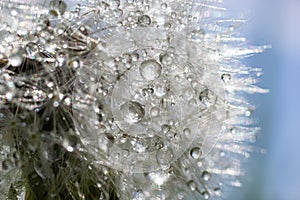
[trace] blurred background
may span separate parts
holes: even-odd
[[[224,0],[225,6],[232,15],[248,19],[248,22],[238,29],[249,39],[249,44],[260,45],[270,45],[273,47],[267,50],[263,53],[244,60],[248,65],[262,68],[264,73],[258,86],[271,90],[267,95],[256,95],[250,100],[258,107],[254,114],[259,119],[258,123],[262,128],[261,132],[258,137],[257,146],[266,149],[266,155],[256,154],[252,154],[252,158],[248,163],[248,174],[246,180],[243,181],[242,193],[231,198],[237,200],[300,200],[300,133],[298,125],[300,125],[300,15],[300,0]]]

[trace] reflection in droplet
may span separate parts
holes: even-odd
[[[128,101],[122,105],[120,109],[121,113],[122,116],[127,123],[131,124],[135,123],[139,121],[144,117],[145,113],[145,111],[143,107],[140,103],[133,101]]]
[[[150,81],[153,80],[157,79],[161,74],[161,66],[156,60],[152,59],[148,60],[147,60],[143,62],[142,61],[140,68],[139,68],[141,76],[145,79]]]

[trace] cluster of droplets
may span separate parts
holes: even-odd
[[[235,19],[223,20],[224,10],[217,1],[198,1],[106,0],[92,0],[67,2],[62,0],[47,0],[44,4],[36,3],[32,5],[13,2],[0,3],[0,144],[1,150],[0,163],[0,196],[23,199],[30,194],[40,199],[91,199],[217,199],[224,196],[230,186],[240,187],[239,178],[242,174],[240,158],[248,157],[251,148],[242,142],[254,140],[258,128],[252,126],[251,114],[254,109],[241,93],[266,92],[254,85],[261,74],[260,70],[244,66],[236,60],[260,52],[264,47],[247,48],[235,47],[236,42],[242,43],[246,40],[235,33],[234,27],[243,21]]]

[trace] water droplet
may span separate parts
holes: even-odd
[[[152,117],[154,117],[158,116],[160,111],[159,108],[155,107],[153,107],[152,109],[151,107],[150,113]]]
[[[173,63],[173,59],[172,56],[167,53],[163,53],[165,54],[161,54],[159,58],[161,63],[164,65],[169,66]]]
[[[17,67],[21,66],[22,62],[22,56],[18,54],[13,54],[13,55],[9,57],[9,61],[11,66],[16,67]]]
[[[164,9],[166,9],[168,5],[166,3],[162,3],[164,4],[161,4],[161,8]]]
[[[202,176],[203,180],[207,181],[211,178],[211,174],[207,171],[204,171],[202,174]]]
[[[112,10],[117,9],[120,5],[120,0],[110,0],[109,3],[110,7]]]
[[[64,140],[62,145],[63,145],[68,152],[73,152],[77,147],[78,149],[78,138],[74,135],[71,135],[67,136]]]
[[[191,191],[195,191],[197,188],[197,184],[192,180],[188,182],[188,186]]]
[[[146,199],[145,195],[144,195],[142,190],[137,190],[135,194],[134,195],[132,200],[145,200]]]
[[[202,193],[202,194],[204,198],[205,199],[209,199],[209,193],[206,191]]]
[[[139,17],[138,22],[140,26],[144,26],[145,27],[150,25],[151,23],[151,18],[147,15],[141,15],[143,16]]]
[[[246,110],[245,112],[245,116],[248,117],[250,117],[252,113],[252,110]]]
[[[132,61],[135,62],[137,62],[139,59],[139,54],[137,53],[132,53],[131,58],[132,56]]]
[[[156,60],[152,59],[148,60],[147,60],[143,62],[142,61],[140,68],[139,68],[141,76],[145,79],[149,81],[151,81],[157,79],[161,74],[161,66]]]
[[[221,75],[221,79],[222,79],[224,83],[228,83],[231,79],[231,75],[226,73],[227,74],[223,74]]]
[[[2,163],[2,169],[4,170],[8,170],[12,167],[13,163],[10,159],[5,159]]]
[[[216,196],[221,196],[221,189],[219,187],[215,187],[217,188],[214,188],[214,192]]]
[[[30,42],[26,45],[25,49],[27,54],[30,58],[34,58],[39,52],[39,47],[36,43]]]
[[[173,160],[174,155],[172,149],[169,147],[164,147],[162,148],[157,151],[156,158],[159,165],[164,168],[169,166],[168,165],[171,163],[172,159]]]
[[[123,104],[120,109],[122,117],[124,118],[124,120],[130,124],[131,124],[135,123],[139,121],[144,117],[145,113],[145,111],[143,107],[140,103],[134,101],[130,101]]]
[[[12,9],[11,12],[12,17],[13,16],[17,16],[18,12],[16,9]]]
[[[193,159],[199,159],[202,154],[202,152],[200,148],[199,147],[195,147],[191,149],[190,154]]]
[[[184,134],[186,135],[190,135],[191,134],[191,130],[189,128],[185,128],[183,131]]]
[[[67,8],[67,4],[62,0],[52,0],[49,5],[50,9],[49,13],[54,16],[56,16],[63,15],[65,12]]]
[[[210,90],[206,88],[205,90],[204,88],[204,90],[200,92],[199,96],[199,100],[206,106],[209,107],[213,106],[216,102],[217,100],[217,96]]]
[[[59,102],[58,101],[54,101],[53,105],[54,107],[58,107],[59,106]]]
[[[57,51],[56,57],[58,64],[60,67],[64,65],[66,63],[67,59],[66,53],[63,51],[59,51],[58,53]]]
[[[171,174],[166,171],[158,170],[160,171],[154,171],[149,173],[148,175],[150,180],[155,184],[159,186],[160,186],[167,182],[170,176],[170,175]]]
[[[171,127],[168,125],[166,124],[162,126],[162,132],[165,134],[169,132]]]
[[[134,151],[135,151],[139,153],[145,152],[148,146],[148,145],[145,141],[139,140],[135,140],[131,141],[131,143]]]

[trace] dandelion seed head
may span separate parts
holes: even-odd
[[[63,195],[70,199],[213,199],[224,198],[229,186],[242,187],[239,178],[243,175],[242,160],[249,157],[252,147],[247,143],[255,141],[255,134],[259,131],[250,117],[255,108],[248,103],[245,94],[267,92],[255,85],[262,71],[245,66],[238,60],[261,52],[268,47],[248,47],[245,38],[236,35],[236,28],[243,20],[223,18],[225,10],[218,1],[172,1],[108,0],[102,1],[94,0],[78,1],[48,0],[43,3],[37,2],[31,5],[16,1],[0,3],[0,114],[0,181],[0,190],[3,195],[9,195],[13,188],[20,197],[25,194],[24,185],[28,185],[31,192],[41,199],[43,195],[55,198]],[[43,194],[38,190],[49,191]]]

